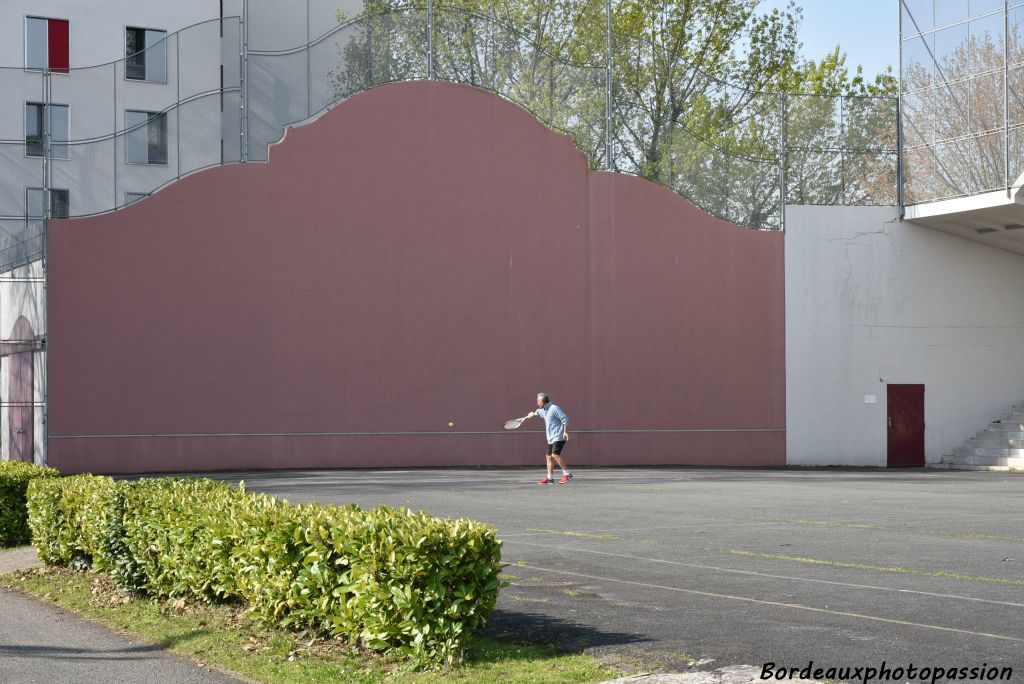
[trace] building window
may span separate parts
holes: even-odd
[[[149,193],[126,192],[126,206],[132,204],[149,196]]]
[[[68,147],[67,142],[70,138],[69,123],[69,107],[65,105],[34,103],[30,102],[26,104],[25,117],[25,133],[26,155],[42,157],[44,153],[44,117],[49,114],[50,148],[50,157],[68,159]]]
[[[167,118],[165,113],[160,113],[128,110],[126,114],[127,134],[127,163],[142,164],[167,164]]]
[[[40,219],[45,218],[45,191],[41,188],[27,188],[26,195],[26,219]],[[52,218],[67,218],[70,214],[70,202],[69,189],[50,189],[50,214]]]
[[[128,27],[126,31],[126,78],[132,80],[157,81],[166,81],[166,31]]]
[[[27,17],[25,21],[25,69],[48,69],[52,71],[66,73],[69,68],[69,22],[65,20],[34,17]]]

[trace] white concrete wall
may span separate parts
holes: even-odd
[[[886,383],[921,383],[925,384],[926,461],[935,463],[1024,397],[1024,257],[910,223],[899,223],[896,208],[790,206],[786,212],[787,461],[795,465],[886,465]],[[865,394],[878,396],[876,404],[864,404]]]
[[[0,275],[0,337],[10,340],[13,327],[20,316],[25,316],[37,336],[46,331],[45,291],[41,280],[43,273],[40,261]],[[45,352],[33,353],[34,415],[34,458],[36,463],[43,463],[45,456],[45,426],[43,409],[45,381]],[[10,409],[6,404],[0,406],[0,460],[7,460],[11,454]],[[8,376],[10,367],[10,358],[1,358],[0,363],[0,395],[5,403],[9,400]]]

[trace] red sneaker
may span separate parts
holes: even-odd
[[[550,484],[555,483],[553,479],[549,477],[544,477],[544,478],[538,481],[538,484],[544,485],[545,484]]]
[[[565,484],[569,482],[573,477],[574,476],[571,473],[563,475],[563,476],[559,482],[559,484]]]

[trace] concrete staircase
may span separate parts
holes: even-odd
[[[1024,470],[1024,401],[1012,407],[1010,412],[999,419],[994,421],[985,429],[980,431],[962,447],[954,449],[954,454],[944,456],[934,467],[969,470]]]

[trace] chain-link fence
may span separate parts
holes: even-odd
[[[940,0],[901,0],[901,87],[905,192],[904,204],[914,204],[1005,190],[1013,187],[1024,172],[1024,0],[973,0],[969,3]]]
[[[487,89],[521,106],[552,127],[571,134],[594,168],[639,175],[676,191],[707,212],[737,224],[760,229],[782,228],[784,203],[895,204],[897,200],[896,98],[829,97],[756,92],[732,86],[670,56],[659,44],[604,30],[606,4],[593,0],[574,7],[574,20],[594,23],[599,41],[563,40],[556,50],[542,48],[495,17],[433,3],[348,19],[334,11],[329,0],[307,0],[305,16],[277,22],[272,4],[261,4],[259,13],[201,23],[170,35],[148,30],[128,37],[137,49],[118,62],[60,72],[0,68],[0,91],[25,94],[0,102],[0,172],[8,177],[0,187],[0,272],[41,257],[45,218],[88,215],[121,208],[190,173],[227,162],[267,160],[268,146],[281,138],[285,128],[303,123],[351,95],[386,83],[433,78]]]
[[[101,65],[59,71],[0,68],[0,92],[21,94],[0,103],[0,176],[0,273],[41,257],[43,225],[47,217],[83,216],[119,209],[190,173],[240,159],[240,26],[238,17],[201,23],[170,35],[148,30],[147,43],[129,58]]]
[[[261,49],[280,42],[279,31],[250,29],[248,40],[248,159],[266,159],[267,145],[280,139],[286,127],[306,120],[352,94],[391,82],[433,78],[487,89],[527,109],[555,129],[570,133],[595,167],[643,176],[674,190],[707,212],[740,225],[763,229],[781,228],[784,201],[821,204],[897,204],[897,100],[893,97],[832,97],[753,92],[716,80],[693,67],[670,58],[656,43],[616,33],[600,44],[574,43],[556,57],[492,16],[438,5],[417,6],[338,22],[321,35],[307,22],[307,44],[289,49]],[[576,22],[600,20],[606,8],[602,2],[576,4]],[[672,84],[672,100],[665,101],[663,84]]]

